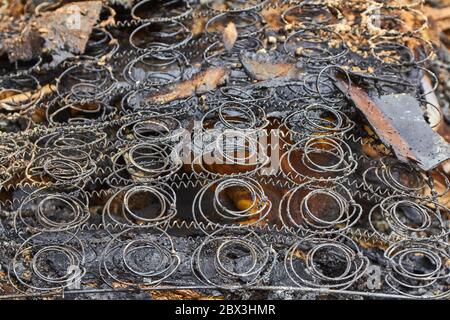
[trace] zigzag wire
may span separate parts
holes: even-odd
[[[34,148],[32,142],[41,136],[59,131],[69,132],[91,130],[102,132],[112,131],[134,119],[139,119],[140,114],[128,114],[123,110],[117,110],[113,115],[121,118],[102,121],[93,121],[88,124],[65,124],[48,126],[34,123],[31,129],[16,133],[0,134],[25,143],[20,153],[13,158],[15,164],[7,169],[12,173],[11,181],[21,180],[21,173],[29,162],[39,151]],[[108,177],[114,171],[107,164],[112,162],[114,150],[125,146],[125,143],[117,140],[108,133],[106,140],[103,144],[95,161],[97,168],[93,175],[82,182],[89,185],[102,185],[102,189],[84,190],[89,198],[107,198],[119,188],[130,183],[118,177]],[[236,230],[254,231],[261,235],[267,242],[286,245],[290,245],[296,241],[297,237],[322,236],[320,232],[267,224],[258,224],[253,226],[239,225]],[[353,197],[374,202],[378,202],[389,196],[400,195],[419,197],[419,194],[410,194],[397,190],[391,190],[380,185],[367,185],[352,174],[339,180],[349,191]],[[33,190],[49,184],[22,180],[14,183],[7,183],[1,186],[0,192],[15,194],[10,198],[1,198],[0,203],[2,214],[10,217],[28,194],[17,195],[20,191]],[[151,181],[162,181],[175,189],[186,189],[202,187],[208,182],[217,179],[214,175],[206,173],[182,172],[174,172],[168,177]],[[356,130],[343,133],[338,139],[351,145],[352,157],[360,164],[373,164],[378,162],[368,157],[352,143],[361,146],[366,145],[377,147],[376,143],[359,135]],[[403,240],[393,234],[384,239],[372,230],[353,227],[342,232],[352,239],[383,246]],[[297,175],[287,174],[275,170],[265,175],[255,172],[250,177],[257,179],[260,183],[288,189],[295,188],[297,184],[285,178],[302,178]],[[200,232],[201,230],[220,231],[221,227],[214,224],[174,219],[170,221],[163,227],[167,230],[191,229]],[[122,66],[149,50],[122,49],[104,59],[111,67]],[[124,224],[98,224],[87,222],[80,226],[79,231],[92,232],[103,230],[124,230]],[[285,101],[277,97],[270,97],[267,104],[275,107],[280,110],[293,110],[301,108],[304,104],[296,101]],[[221,39],[218,35],[193,40],[179,49],[194,52],[195,47],[210,44]],[[136,20],[116,21],[105,29],[124,29],[138,27],[148,20]],[[26,116],[30,116],[39,109],[45,109],[49,107],[56,96],[56,92],[52,92],[44,100],[27,110]],[[131,91],[145,88],[145,85],[127,85],[115,86],[111,92],[112,96],[120,96]],[[191,15],[179,20],[188,23],[199,17],[211,17],[217,14],[216,10],[194,11]],[[65,61],[55,68],[41,69],[40,72],[68,68],[83,62],[82,56],[77,59]],[[267,1],[264,8],[276,8],[284,6],[297,5],[298,1],[289,0],[277,2]],[[289,151],[290,144],[268,144],[269,148],[281,149],[282,152]],[[182,111],[177,111],[175,118],[193,111],[192,106],[188,106]],[[195,245],[202,236],[187,236],[185,240]],[[88,99],[73,99],[68,98],[66,102],[88,103]],[[17,72],[24,75],[38,72],[36,68]],[[436,201],[437,197],[432,185],[432,195],[422,198]],[[442,239],[431,237],[430,241],[445,245]],[[279,136],[286,138],[291,137],[281,131]],[[281,120],[276,120],[275,123],[282,124]],[[240,175],[230,175],[230,177],[240,177]]]

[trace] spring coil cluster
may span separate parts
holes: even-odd
[[[423,77],[430,77],[435,90],[438,80],[426,65],[434,57],[432,44],[420,36],[427,23],[420,9],[421,1],[279,1],[263,0],[241,1],[143,1],[137,2],[127,13],[105,27],[101,20],[91,33],[85,53],[48,69],[35,67],[17,68],[0,77],[0,206],[10,224],[18,245],[9,263],[9,282],[23,295],[47,292],[55,293],[84,288],[96,281],[98,287],[146,289],[172,284],[230,290],[280,286],[294,290],[323,290],[403,297],[440,298],[448,297],[448,209],[442,202],[450,187],[448,180],[438,169],[424,173],[412,165],[400,163],[386,147],[382,158],[369,158],[364,148],[377,148],[380,144],[376,138],[369,139],[352,104],[334,83],[338,75],[349,90],[354,76],[369,89],[380,94],[410,93],[429,111],[427,95],[418,85]],[[242,54],[263,55],[281,57],[303,72],[298,77],[257,81],[242,63]],[[204,82],[189,84],[193,77],[211,68],[226,68],[229,72],[223,83],[213,87]],[[234,24],[238,35],[232,47],[228,49],[221,36],[228,25]],[[382,268],[380,282],[376,289],[366,283],[370,267]],[[268,21],[267,9],[280,12],[276,23]],[[385,252],[377,263],[373,247]],[[112,8],[105,6],[102,12],[108,17]],[[44,71],[55,76],[50,82]],[[5,130],[4,121],[15,130]]]

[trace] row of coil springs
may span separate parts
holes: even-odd
[[[44,59],[20,67],[0,78],[1,116],[17,129],[1,134],[0,151],[2,208],[12,212],[12,226],[21,243],[9,265],[9,280],[20,293],[71,290],[98,278],[111,287],[153,288],[164,283],[195,284],[230,290],[264,285],[341,290],[372,290],[364,282],[373,263],[366,251],[349,233],[355,228],[368,229],[385,243],[382,280],[379,289],[383,292],[415,297],[440,298],[449,294],[448,208],[438,200],[448,193],[449,182],[437,169],[434,173],[444,179],[445,189],[437,192],[429,181],[429,175],[407,164],[400,163],[389,153],[378,161],[363,156],[362,145],[367,144],[354,119],[354,109],[333,83],[335,74],[342,74],[350,89],[352,77],[357,76],[371,89],[383,94],[398,92],[414,94],[423,106],[425,117],[431,108],[426,93],[418,87],[419,79],[429,77],[435,91],[438,78],[425,66],[433,56],[433,45],[419,35],[428,22],[420,10],[421,1],[246,1],[143,1],[134,4],[127,20],[117,20],[113,26],[94,28],[84,54],[57,67],[54,83],[44,84],[38,66],[44,67]],[[253,81],[241,63],[241,54],[257,54],[269,47],[266,36],[268,22],[263,12],[268,9],[280,9],[280,38],[270,51],[305,71],[301,78],[264,84]],[[205,68],[225,67],[232,71],[225,85],[204,94],[160,103],[151,98],[196,74],[198,64]],[[189,243],[173,233],[175,221],[192,221],[198,237]],[[220,38],[227,23],[234,22],[239,36],[230,51]],[[270,223],[281,227],[286,243],[272,243],[261,227]],[[182,193],[192,193],[188,217],[179,209]],[[279,135],[269,138],[267,133],[275,123]],[[276,174],[271,176],[273,161],[280,163]],[[199,34],[195,22],[203,19],[204,23]],[[187,136],[190,146],[187,153],[183,148]],[[271,188],[285,189],[279,196]],[[147,10],[156,4],[163,10]],[[352,18],[348,10],[358,13]]]

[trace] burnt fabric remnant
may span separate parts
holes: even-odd
[[[377,299],[388,298],[449,299],[450,293],[449,209],[450,203],[450,5],[447,1],[397,0],[319,0],[297,1],[265,0],[125,0],[79,1],[0,0],[0,299]]]

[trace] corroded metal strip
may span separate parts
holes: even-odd
[[[410,95],[406,94],[397,94],[377,96],[370,97],[362,88],[354,84],[349,89],[346,83],[342,80],[338,80],[337,85],[354,103],[357,108],[363,113],[378,135],[383,142],[392,147],[397,157],[404,162],[413,162],[422,169],[427,171],[434,168],[444,161],[450,158],[450,145],[439,135],[433,131],[431,127],[425,120],[418,101]]]

